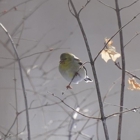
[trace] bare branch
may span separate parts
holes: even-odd
[[[14,6],[8,10],[7,10],[4,12],[0,13],[0,17],[8,13],[14,9],[15,11],[15,7],[16,8],[21,5],[32,1],[34,0],[27,0],[25,1],[20,3],[15,6]]]
[[[94,116],[88,116],[78,111],[77,111],[73,108],[64,102],[65,101],[61,99],[57,96],[53,94],[52,95],[58,99],[64,104],[71,109],[81,115],[85,117],[93,119],[98,119],[96,120],[100,119],[102,118],[92,117]]]
[[[75,16],[70,7],[70,0],[68,0],[68,7],[71,14],[75,17]]]
[[[7,137],[9,133],[13,127],[16,122],[18,116],[17,114],[11,126],[5,135],[5,136],[4,140],[6,140]]]
[[[81,6],[83,7],[79,10],[78,15],[80,15],[81,11],[89,4],[91,0],[87,0],[86,4],[83,6]]]
[[[129,21],[118,30],[107,42],[104,46],[99,52],[96,57],[95,57],[93,61],[95,62],[98,57],[100,54],[108,44],[121,30],[129,24],[135,19],[138,18],[136,17],[140,15],[140,13],[139,13],[136,15]]]
[[[140,107],[134,107],[136,108],[129,109],[125,111],[114,113],[110,115],[109,115],[105,118],[114,117],[121,114],[129,112],[133,112],[131,111],[136,112],[137,112],[138,109],[140,109]]]
[[[28,112],[28,105],[26,93],[25,89],[23,76],[22,71],[20,60],[16,47],[16,46],[11,36],[7,30],[3,25],[4,24],[0,23],[1,28],[3,29],[8,36],[11,42],[12,46],[14,50],[18,61],[20,74],[21,81],[23,94],[25,103],[26,115],[26,119],[28,134],[28,140],[31,140],[30,131],[29,115]]]
[[[82,129],[83,131],[86,125],[87,125],[90,120],[91,119],[88,119],[80,130],[80,131],[78,132],[82,132]],[[76,140],[77,140],[80,134],[81,133],[78,133],[78,134],[75,139]],[[99,110],[98,110],[93,113],[92,114],[92,115],[96,114]],[[99,121],[98,119],[97,121]]]
[[[140,0],[137,0],[135,1],[129,5],[124,7],[120,8],[120,11],[126,8],[129,8],[130,7],[139,1]]]
[[[123,110],[123,107],[122,107],[124,103],[124,97],[125,81],[125,57],[124,48],[123,37],[123,33],[122,29],[119,33],[120,43],[121,57],[122,69],[121,82],[121,86],[120,101],[120,112],[124,111]],[[121,18],[120,11],[119,7],[118,0],[115,0],[116,12],[118,24],[118,28],[121,29],[122,27]],[[118,131],[118,133],[117,140],[121,140],[122,124],[122,119],[123,115],[121,113],[119,116]]]
[[[105,6],[110,8],[114,10],[116,10],[116,9],[112,7],[109,5],[108,5],[100,0],[96,0]]]
[[[78,14],[74,5],[72,1],[73,0],[69,0],[70,3],[72,7],[75,14],[75,17],[78,23],[83,37],[86,47],[90,61],[90,62],[92,69],[93,74],[96,87],[97,94],[99,103],[100,110],[101,114],[101,118],[102,122],[105,135],[106,140],[109,140],[109,136],[106,122],[106,118],[105,118],[103,105],[101,95],[99,84],[96,72],[95,63],[94,63],[90,49],[89,43],[88,42],[87,37],[82,24]]]
[[[124,46],[124,48],[134,39],[140,34],[140,32],[138,33],[137,33],[127,42]]]
[[[137,76],[126,70],[125,71],[126,73],[139,80],[140,80],[140,77]],[[115,62],[115,64],[121,71],[122,69],[119,64],[120,63]]]
[[[14,82],[15,96],[15,104],[16,108],[15,106],[16,116],[18,113],[18,103],[17,90],[17,84],[16,73],[16,69],[15,71],[16,64],[14,62],[14,80],[13,78]],[[17,117],[16,124],[16,130],[17,136],[16,134],[16,139],[18,139],[18,127],[19,121],[18,123],[18,119]]]
[[[55,103],[49,104],[47,103],[43,105],[35,107],[29,107],[28,110],[30,110],[39,109],[39,108],[51,106],[60,104],[62,102],[57,102]],[[19,114],[20,114],[24,112],[25,111],[27,110],[23,110],[18,113]]]

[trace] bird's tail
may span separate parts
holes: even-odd
[[[91,80],[87,75],[85,79],[84,79],[86,83],[91,82],[93,82],[92,78]]]

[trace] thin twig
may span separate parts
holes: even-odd
[[[23,5],[21,4],[25,4],[34,0],[27,0],[25,1],[20,3],[14,6],[8,10],[5,11],[7,12],[3,13],[4,12],[0,13],[0,17],[8,13],[12,10],[16,8],[14,7],[18,8],[16,7]]]
[[[16,46],[11,36],[7,30],[3,25],[4,24],[0,23],[1,28],[3,29],[8,36],[12,44],[12,46],[15,52],[17,59],[19,67],[21,81],[23,94],[24,98],[26,113],[26,120],[27,126],[28,140],[31,140],[30,131],[29,115],[28,110],[28,105],[26,93],[25,89],[23,76],[22,71],[20,60],[16,47]]]
[[[125,71],[126,73],[139,80],[140,80],[140,77],[137,76],[126,70]],[[116,63],[115,64],[121,71],[122,69],[119,64],[119,63],[114,62]]]
[[[17,90],[17,84],[16,73],[15,66],[16,68],[16,63],[14,63],[14,80],[13,78],[14,82],[15,94],[15,104],[16,114],[17,116],[18,110],[18,103]],[[16,140],[18,140],[18,119],[17,117],[16,124],[16,131],[17,135],[16,136]]]
[[[92,117],[94,116],[88,116],[76,110],[67,104],[66,104],[64,100],[63,100],[57,96],[53,94],[51,95],[55,97],[58,99],[64,104],[71,109],[81,115],[85,117],[93,119],[97,119],[98,120],[102,118]]]
[[[21,40],[21,36],[22,36],[25,25],[25,21],[23,19],[23,22],[20,33],[19,32],[19,37],[16,43],[17,49]],[[24,19],[26,15],[26,5],[24,6],[23,17],[22,18]]]
[[[139,13],[136,15],[129,21],[125,24],[112,36],[106,43],[103,48],[102,48],[94,59],[93,61],[94,63],[100,54],[108,44],[121,30],[129,24],[135,19],[136,19],[136,17],[140,15],[140,13]]]
[[[124,7],[120,8],[120,11],[126,8],[129,8],[130,7],[139,1],[140,0],[137,0],[135,1],[129,5]]]
[[[75,140],[78,140],[78,138],[80,134],[79,132],[82,132],[83,131],[85,127],[88,123],[90,121],[90,117],[89,119],[87,119],[85,123],[78,133],[78,135],[76,136]],[[94,115],[100,110],[98,110],[93,113],[91,114]],[[99,121],[98,119],[97,121]]]
[[[50,104],[47,104],[47,103],[43,105],[35,107],[29,107],[28,110],[30,110],[39,109],[39,108],[51,106],[60,104],[61,102],[62,101]],[[24,112],[25,111],[27,110],[23,110],[18,113],[19,114],[20,114]]]
[[[103,125],[105,136],[106,140],[109,140],[109,136],[106,122],[106,118],[105,118],[103,105],[101,95],[100,89],[97,76],[94,62],[92,56],[88,42],[87,37],[85,33],[84,29],[78,14],[74,5],[72,1],[73,0],[69,0],[70,3],[75,15],[75,17],[78,23],[83,37],[86,47],[90,61],[90,62],[92,69],[93,74],[95,82],[97,94],[99,103],[100,110],[101,114],[101,118]]]
[[[86,4],[83,6],[81,6],[83,7],[79,10],[78,15],[80,15],[81,11],[89,4],[91,0],[87,0]]]
[[[75,16],[70,7],[70,3],[69,0],[68,1],[68,7],[71,14],[75,17]]]
[[[106,116],[106,118],[114,117],[121,114],[127,113],[132,111],[135,112],[139,109],[140,109],[140,107],[134,107],[136,108],[129,109],[125,111],[114,113],[110,115]]]
[[[134,39],[140,34],[140,32],[138,33],[137,33],[127,42],[124,46],[124,48]]]
[[[77,140],[80,134],[84,128],[90,120],[90,118],[88,118],[85,123],[84,125],[79,131],[76,137],[75,136],[75,140]],[[83,104],[85,103],[83,102],[87,102],[86,101],[88,98],[88,96],[89,98],[92,93],[91,91],[89,95],[88,93],[85,98],[79,103],[79,107],[80,106]],[[92,114],[93,117],[94,113],[95,115],[98,110]],[[77,94],[76,93],[76,95],[77,95]],[[82,109],[82,108],[81,107],[81,109]]]
[[[37,11],[44,3],[49,1],[50,0],[46,0],[42,1],[39,1],[39,4],[32,9],[29,13],[29,14],[26,15],[22,21],[21,19],[21,21],[16,27],[11,34],[11,36],[14,36],[16,32],[17,32],[20,27],[24,22],[26,20],[33,14],[36,12],[34,11]],[[29,2],[33,0],[28,0],[18,5],[24,4],[25,2]],[[7,49],[12,56],[13,54],[8,48],[8,46]],[[8,39],[5,44],[7,46],[8,42],[9,44],[9,39]],[[14,5],[13,9],[15,7]]]
[[[117,82],[120,78],[117,79],[113,82],[111,87],[108,89],[108,91],[103,98],[103,104],[105,102],[106,98],[111,96],[113,95],[109,95],[109,94]],[[97,120],[96,130],[96,134],[97,140],[99,140],[99,120]],[[100,112],[99,115],[97,116],[100,116]],[[106,106],[105,104],[104,108]]]
[[[18,116],[17,114],[11,126],[8,130],[6,134],[5,133],[5,137],[4,140],[6,140],[7,137],[9,133],[13,127],[16,122]]]
[[[114,10],[116,10],[116,9],[109,5],[108,5],[100,0],[96,0],[105,6],[110,8]]]
[[[124,111],[123,110],[123,107],[122,107],[124,103],[124,97],[125,81],[125,56],[124,49],[123,36],[123,32],[121,29],[120,31],[119,33],[120,43],[121,57],[122,67],[121,86],[120,101],[120,112]],[[119,7],[118,0],[115,0],[116,12],[118,24],[118,28],[120,29],[122,28],[121,18],[120,11]],[[122,112],[119,116],[118,131],[118,136],[117,140],[121,140],[122,124],[122,116],[123,118]]]

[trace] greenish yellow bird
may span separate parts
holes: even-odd
[[[59,71],[66,81],[67,80],[69,82],[70,82],[68,86],[67,85],[67,89],[72,87],[69,85],[72,83],[77,84],[82,81],[84,80],[87,84],[89,82],[93,82],[87,75],[87,71],[85,67],[78,57],[77,58],[74,54],[68,53],[62,53],[60,57]]]

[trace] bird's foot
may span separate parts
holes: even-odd
[[[67,85],[66,87],[67,89],[71,89],[73,88],[69,85]]]

